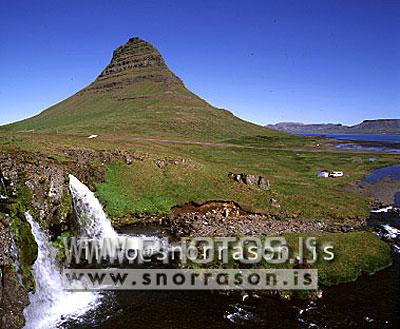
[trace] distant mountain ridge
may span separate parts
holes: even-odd
[[[365,120],[358,124],[352,126],[348,126],[340,124],[334,124],[330,123],[326,124],[307,124],[295,122],[283,122],[267,125],[264,127],[288,133],[294,133],[339,134],[400,134],[400,119],[376,119],[374,120]]]

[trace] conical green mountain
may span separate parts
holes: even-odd
[[[160,53],[149,43],[138,38],[132,38],[125,44],[114,51],[111,62],[101,73],[93,83],[67,99],[51,107],[34,117],[2,127],[2,129],[16,131],[30,131],[50,133],[89,134],[122,134],[138,136],[206,140],[219,140],[249,135],[272,135],[280,134],[251,123],[241,120],[228,111],[215,108],[188,90],[180,79],[171,72]]]

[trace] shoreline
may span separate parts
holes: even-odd
[[[365,184],[361,185],[360,182],[355,183],[351,185],[347,185],[345,188],[346,191],[360,195],[368,197],[374,199],[370,204],[372,208],[378,208],[390,206],[393,206],[396,194],[400,192],[400,180],[388,179],[383,179],[375,183]]]

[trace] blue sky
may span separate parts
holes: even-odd
[[[169,67],[183,79],[188,88],[218,107],[227,108],[242,118],[262,124],[285,121],[356,123],[366,118],[400,118],[400,1],[339,0],[211,1],[103,1],[75,0],[61,1],[0,1],[0,124],[31,116],[71,95],[93,81],[110,60],[114,49],[136,35],[154,44],[164,56]]]

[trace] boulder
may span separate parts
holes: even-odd
[[[275,208],[281,208],[281,206],[277,200],[273,198],[271,198],[271,206]]]
[[[251,175],[244,175],[243,178],[244,183],[247,185],[254,185],[258,183],[260,177],[259,176]]]
[[[228,172],[228,177],[233,180],[240,183],[243,183],[249,186],[256,185],[260,188],[265,190],[269,188],[270,186],[269,180],[264,176],[253,175],[249,174],[241,173],[234,173],[230,172],[229,174]]]
[[[270,183],[268,179],[267,178],[263,176],[259,176],[258,185],[260,188],[264,189],[268,189],[270,187]]]
[[[159,160],[155,160],[155,164],[161,169],[165,168],[166,166],[166,161],[162,159],[157,159]]]

